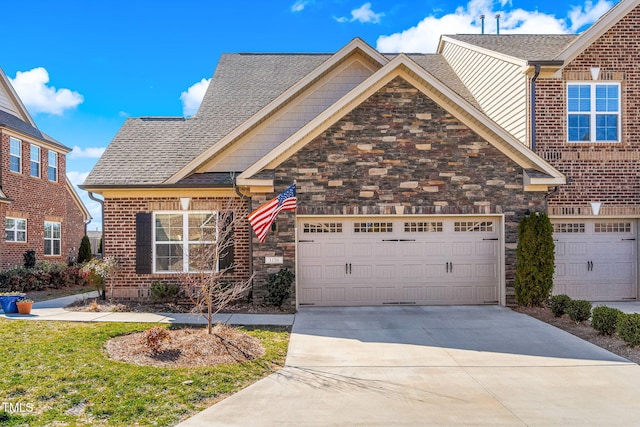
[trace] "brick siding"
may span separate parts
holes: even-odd
[[[538,79],[536,93],[536,152],[568,177],[569,183],[560,187],[559,192],[549,199],[550,212],[558,214],[590,214],[590,201],[604,202],[601,214],[630,213],[640,214],[640,202],[638,198],[640,191],[640,111],[637,106],[640,99],[640,69],[636,60],[640,55],[640,44],[636,30],[640,17],[640,9],[636,8],[589,47],[564,69],[561,78]],[[618,143],[567,143],[566,81],[581,80],[591,81],[590,67],[600,67],[600,81],[621,81],[621,103],[622,141]]]
[[[313,215],[394,215],[396,206],[403,206],[405,214],[443,215],[452,214],[505,214],[507,303],[512,303],[517,224],[526,210],[543,210],[544,196],[540,193],[525,193],[523,189],[522,168],[405,81],[397,78],[391,82],[278,167],[276,171],[276,192],[281,192],[295,180],[298,188],[298,214]],[[292,212],[282,212],[277,221],[277,231],[268,235],[265,243],[261,245],[254,235],[253,264],[259,296],[268,275],[282,267],[264,265],[265,256],[284,256],[285,267],[294,269],[294,216]],[[274,195],[253,197],[251,205],[254,209]]]
[[[167,283],[180,283],[180,274],[136,274],[136,214],[140,212],[149,213],[156,211],[182,211],[178,198],[159,198],[106,198],[104,205],[103,244],[104,256],[112,256],[118,260],[119,268],[115,275],[106,286],[114,285],[114,297],[135,298],[148,298],[150,285],[155,281],[161,281]],[[247,202],[235,198],[231,203],[230,208],[237,214],[240,221],[234,231],[234,271],[227,277],[230,281],[250,278],[250,268],[249,255],[250,251],[249,226],[246,220]],[[202,211],[216,211],[220,206],[229,207],[227,198],[192,198],[190,209]]]
[[[41,178],[30,177],[30,142],[22,139],[22,174],[14,173],[9,171],[9,154],[10,136],[5,132],[0,131],[0,146],[2,151],[0,170],[0,186],[12,203],[0,203],[0,218],[3,236],[0,240],[0,268],[4,269],[18,265],[23,265],[23,255],[26,250],[35,249],[37,261],[66,262],[70,253],[76,257],[85,229],[83,213],[66,188],[66,163],[64,154],[58,153],[58,182],[48,181],[48,149],[40,145],[41,153]],[[45,221],[61,222],[61,256],[44,256],[44,225]],[[27,242],[6,242],[4,236],[5,217],[9,216],[27,219]]]

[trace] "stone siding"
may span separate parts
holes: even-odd
[[[522,168],[474,132],[401,78],[397,78],[375,94],[278,167],[276,171],[276,192],[281,192],[295,180],[298,191],[298,215],[394,215],[398,212],[409,215],[488,214],[503,214],[505,218],[507,300],[512,303],[517,224],[526,211],[543,210],[544,194],[523,192]],[[277,230],[269,234],[264,245],[254,239],[254,267],[257,283],[265,283],[267,274],[278,270],[282,266],[264,266],[264,256],[284,256],[286,268],[294,269],[294,216],[292,212],[282,212],[277,221]],[[270,197],[253,197],[253,209],[266,200]]]

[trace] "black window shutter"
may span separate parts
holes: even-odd
[[[152,214],[149,213],[140,212],[136,214],[136,274],[152,274]]]
[[[234,260],[234,232],[232,228],[226,233],[227,246],[225,249],[219,262],[219,270],[228,269],[226,268],[232,267]],[[231,213],[225,216],[225,223],[223,227],[226,231],[226,227],[233,227],[233,213]]]

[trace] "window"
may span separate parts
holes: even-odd
[[[26,242],[27,240],[26,227],[27,223],[26,219],[12,218],[7,217],[5,221],[5,240],[8,242]]]
[[[40,178],[40,147],[31,144],[30,151],[30,172],[31,176],[36,178]]]
[[[58,180],[58,172],[57,153],[50,151],[49,150],[48,161],[48,178],[50,181],[54,181],[54,182]]]
[[[342,233],[342,223],[303,223],[303,233]]]
[[[554,223],[553,225],[554,233],[585,233],[585,223]]]
[[[217,213],[171,212],[167,213],[154,213],[154,272],[177,272],[214,270],[219,267],[213,264],[215,257],[215,247],[217,235]]]
[[[393,231],[393,223],[389,222],[358,222],[354,224],[354,233],[385,233]]]
[[[489,221],[485,222],[469,221],[455,221],[454,224],[454,232],[494,232],[494,223]]]
[[[443,222],[404,222],[404,232],[443,232]]]
[[[615,223],[617,222],[611,222],[607,223],[594,223],[594,233],[631,233],[631,223],[629,222]]]
[[[568,141],[573,142],[615,142],[620,141],[620,83],[583,83],[577,84],[567,85]]]
[[[21,163],[22,165],[22,141],[14,138],[10,138],[10,171],[18,173],[22,173]]]
[[[61,224],[57,222],[44,222],[44,256],[61,256]]]

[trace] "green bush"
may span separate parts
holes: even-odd
[[[24,268],[32,268],[35,266],[36,262],[36,258],[35,251],[31,249],[26,251],[25,251],[23,255],[23,264]]]
[[[271,305],[278,307],[281,307],[287,299],[291,296],[292,286],[294,282],[295,275],[286,268],[281,268],[279,272],[274,274],[270,274],[268,279],[267,288],[268,293],[265,297],[266,302]]]
[[[555,317],[560,317],[567,312],[566,311],[568,305],[571,299],[568,295],[564,294],[556,295],[550,297],[549,302],[549,307],[553,313]]]
[[[630,314],[623,313],[617,318],[616,328],[618,335],[626,342],[630,345],[635,346],[640,345],[640,314],[636,313]]]
[[[173,283],[167,283],[159,281],[154,281],[150,287],[150,295],[152,300],[158,302],[164,302],[174,300],[179,296],[180,292],[180,285]]]
[[[597,330],[600,335],[613,335],[616,331],[617,317],[623,313],[619,310],[614,308],[603,306],[598,306],[593,309],[592,314],[592,319],[591,324],[593,328]]]
[[[517,304],[525,306],[541,306],[549,299],[553,286],[553,276],[555,268],[555,258],[553,238],[553,229],[548,216],[544,213],[533,212],[535,213],[523,217],[518,227],[518,244],[516,250],[515,291]]]
[[[82,237],[80,246],[78,254],[77,263],[82,264],[91,260],[93,256],[92,255],[91,246],[90,241],[87,235]]]
[[[83,285],[87,283],[79,276],[77,267],[68,267],[64,264],[44,262],[39,262],[32,268],[16,267],[6,270],[0,272],[0,290],[7,291],[18,291],[23,292],[36,291],[46,289],[56,289],[68,286]]]
[[[588,320],[591,316],[591,312],[592,306],[591,302],[583,300],[572,300],[567,304],[566,312],[572,320],[578,323]]]

